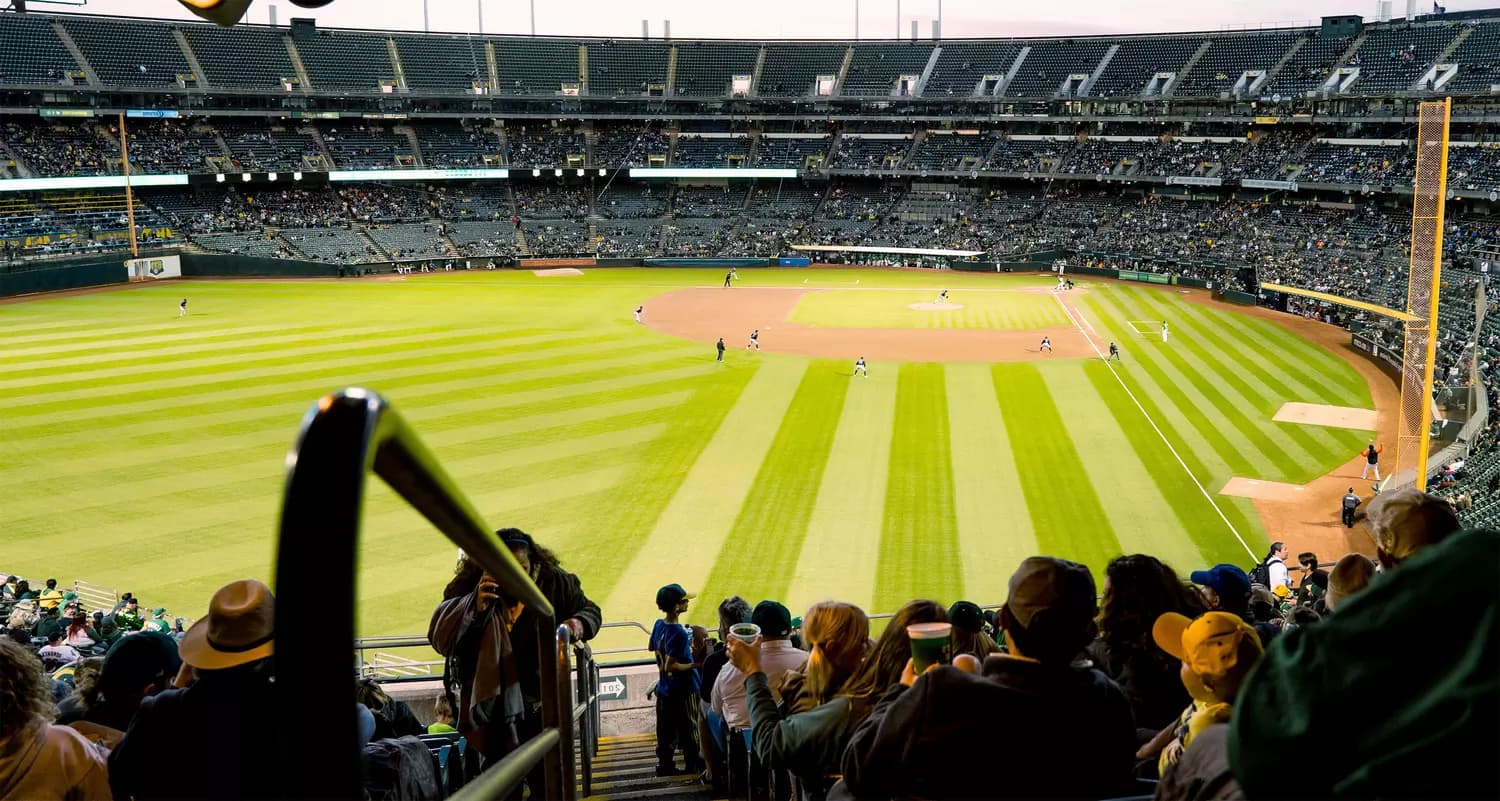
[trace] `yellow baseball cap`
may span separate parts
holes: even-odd
[[[1263,652],[1258,633],[1247,623],[1237,615],[1221,612],[1208,612],[1194,620],[1176,612],[1169,612],[1158,617],[1153,627],[1153,638],[1160,648],[1186,664],[1197,675],[1212,678],[1228,676],[1237,669],[1248,670]]]

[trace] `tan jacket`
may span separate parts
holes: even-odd
[[[457,728],[482,752],[488,754],[503,753],[509,750],[503,744],[487,741],[492,732],[476,720],[476,709],[488,700],[514,695],[517,707],[520,699],[518,677],[510,639],[500,608],[487,615],[478,613],[476,593],[470,594],[441,602],[433,613],[428,632],[429,642],[438,653],[446,657],[465,656],[458,653],[461,638],[475,626],[482,626],[474,659],[474,675],[472,681],[462,687],[459,698]]]
[[[0,746],[0,801],[92,801],[112,799],[107,770],[107,752],[89,741],[71,727],[44,724],[24,730]]]

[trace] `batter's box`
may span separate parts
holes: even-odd
[[[1154,335],[1160,331],[1161,321],[1129,321],[1128,323],[1135,334],[1145,336]]]

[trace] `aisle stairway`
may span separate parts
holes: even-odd
[[[655,734],[600,737],[597,755],[593,762],[593,795],[588,796],[589,801],[625,801],[629,799],[650,799],[654,801],[709,801],[712,797],[707,786],[699,782],[697,776],[656,777]]]

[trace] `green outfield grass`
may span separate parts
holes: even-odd
[[[1212,494],[1231,475],[1301,483],[1349,459],[1368,434],[1270,421],[1285,400],[1370,407],[1364,380],[1339,358],[1259,319],[1188,303],[1158,288],[1095,282],[1077,296],[1086,323],[1123,346],[1125,361],[1113,369],[1099,359],[1018,364],[873,364],[870,378],[850,378],[847,363],[735,350],[719,365],[710,349],[632,323],[629,309],[675,287],[718,284],[719,271],[617,270],[549,280],[518,272],[423,276],[400,282],[183,282],[0,306],[0,481],[6,540],[0,570],[107,584],[188,617],[200,614],[212,589],[234,578],[270,575],[286,453],[302,415],[321,393],[350,384],[376,388],[402,410],[491,524],[522,526],[559,552],[611,620],[650,620],[655,588],[673,580],[702,593],[691,619],[707,622],[724,594],[781,598],[795,609],[835,596],[884,612],[917,595],[1000,603],[1013,565],[1038,551],[1074,558],[1098,568],[1117,553],[1150,552],[1184,572],[1225,560],[1247,565],[1267,542],[1250,502]],[[862,271],[744,271],[742,285],[833,286],[824,324],[897,325],[907,293],[862,290],[889,286],[929,301],[941,285],[974,313],[965,326],[1067,325],[1051,296],[987,290],[1050,285],[1050,277]],[[369,494],[360,564],[362,632],[420,633],[454,563],[454,549],[382,486]],[[1131,320],[1172,322],[1171,342],[1133,332]],[[177,301],[185,295],[192,315],[178,320]]]
[[[981,288],[964,290],[950,289],[948,303],[962,307],[951,310],[912,310],[911,304],[933,303],[936,299],[937,291],[891,289],[874,291],[857,289],[825,289],[803,295],[791,315],[792,321],[815,327],[850,328],[1034,329],[1069,325],[1066,314],[1050,295]]]

